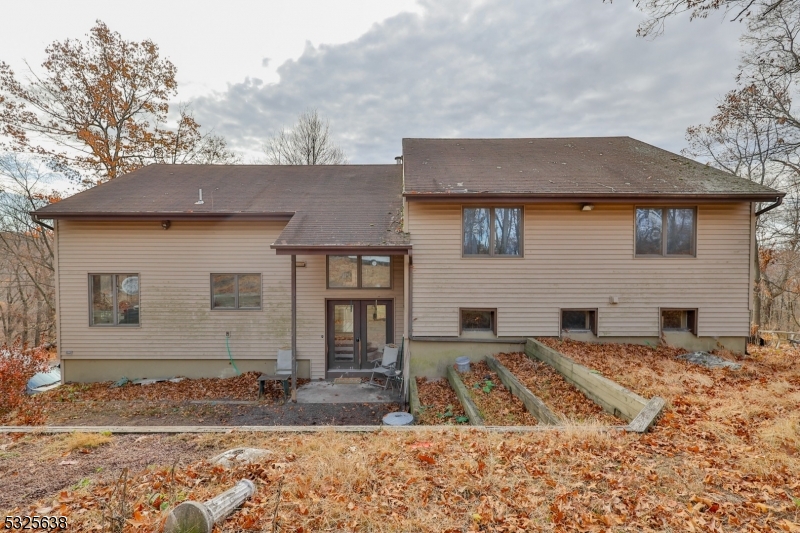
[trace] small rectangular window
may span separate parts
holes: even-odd
[[[90,279],[90,326],[101,326],[139,325],[139,274],[91,274]]]
[[[261,274],[211,274],[211,308],[215,310],[257,310],[261,308]]]
[[[597,311],[594,309],[562,309],[561,314],[561,327],[562,331],[571,332],[591,332],[597,336]]]
[[[391,256],[332,256],[327,256],[327,288],[392,288]]]
[[[520,257],[522,253],[522,219],[523,211],[522,207],[464,207],[462,213],[462,252],[464,256],[503,256]]]
[[[640,256],[694,256],[696,252],[695,238],[696,234],[696,208],[673,208],[647,207],[645,208],[636,208],[636,225],[635,255]]]
[[[661,327],[662,331],[689,331],[697,336],[697,311],[693,309],[661,309]]]
[[[461,332],[491,332],[496,334],[496,309],[460,309],[460,326]]]

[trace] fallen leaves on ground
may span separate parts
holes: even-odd
[[[177,382],[163,381],[145,385],[129,383],[116,388],[113,382],[107,382],[80,384],[68,384],[37,396],[47,402],[72,401],[112,401],[116,400],[131,401],[145,400],[150,401],[174,401],[215,399],[226,400],[258,400],[258,384],[257,379],[262,373],[253,371],[233,377],[223,378],[202,378],[192,379],[184,378]],[[282,399],[283,393],[280,382],[269,380],[266,384],[265,397],[273,399]],[[298,379],[298,386],[310,381],[306,379]]]
[[[417,424],[430,425],[464,423],[466,416],[464,410],[455,393],[445,379],[439,379],[430,381],[424,377],[416,377],[416,381],[421,409],[417,416]]]
[[[536,418],[529,412],[520,399],[513,395],[502,383],[496,373],[489,368],[485,361],[471,363],[471,371],[459,374],[484,419],[484,423],[489,426],[503,426],[534,425],[538,424]]]
[[[168,511],[184,499],[204,500],[222,492],[244,476],[256,482],[257,495],[218,527],[218,531],[402,531],[443,532],[602,531],[792,532],[800,528],[800,364],[800,350],[752,348],[742,370],[708,369],[674,358],[678,350],[551,341],[553,347],[645,397],[659,395],[667,399],[667,409],[651,432],[643,435],[575,428],[528,433],[493,433],[469,428],[419,429],[412,433],[385,431],[370,433],[257,434],[237,433],[217,438],[207,457],[239,445],[264,447],[275,454],[254,465],[224,470],[199,460],[171,471],[171,463],[132,473],[129,485],[129,513],[125,531],[159,531]],[[103,481],[45,496],[23,508],[10,509],[6,514],[33,514],[38,508],[69,516],[71,531],[94,531],[114,496],[114,482]],[[211,439],[203,435],[183,435],[188,440]],[[504,388],[499,384],[487,396]],[[9,439],[0,435],[0,446]]]
[[[787,494],[800,490],[794,471],[765,469],[757,472],[742,466],[742,460],[754,451],[734,448],[729,456],[717,456],[659,443],[663,436],[643,436],[614,432],[604,433],[578,429],[527,434],[505,434],[455,427],[451,429],[404,433],[386,431],[364,434],[348,434],[323,431],[315,434],[225,435],[208,452],[209,457],[223,449],[244,443],[274,452],[258,463],[225,469],[202,460],[175,467],[165,465],[131,473],[126,498],[128,512],[125,531],[160,531],[168,512],[184,500],[206,501],[245,478],[255,481],[257,493],[215,530],[220,532],[263,531],[471,531],[523,532],[529,531],[789,531],[798,524],[798,506]],[[30,514],[44,508],[69,518],[70,531],[94,531],[111,509],[120,509],[115,481],[109,480],[81,488],[66,489],[25,509],[10,509],[9,514]],[[186,435],[184,439],[201,441],[210,437]]]
[[[501,364],[511,371],[527,388],[568,424],[617,426],[627,424],[624,420],[604,412],[601,407],[568,382],[555,370],[545,363],[528,358],[525,353],[500,353],[495,356]]]

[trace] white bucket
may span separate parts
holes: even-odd
[[[465,356],[460,357],[456,358],[457,371],[463,373],[470,371],[470,361],[469,357]]]

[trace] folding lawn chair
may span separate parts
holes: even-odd
[[[371,385],[379,386],[381,385],[373,380],[376,373],[381,374],[385,377],[384,389],[388,388],[391,379],[396,379],[402,372],[396,368],[398,359],[399,347],[394,344],[388,344],[384,347],[382,359],[375,362],[375,366],[372,373],[369,383]]]

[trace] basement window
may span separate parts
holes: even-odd
[[[211,309],[216,310],[259,310],[261,306],[261,274],[211,274]]]
[[[561,330],[565,332],[590,332],[597,336],[597,309],[561,309]]]
[[[691,309],[661,309],[661,327],[662,331],[686,331],[697,335],[697,310]]]
[[[460,309],[460,333],[471,332],[480,332],[497,333],[496,324],[496,309]]]
[[[635,211],[635,253],[636,257],[661,256],[692,257],[696,256],[696,209],[692,207],[681,208],[651,207],[638,207]]]
[[[90,326],[139,326],[139,274],[89,274],[90,298]]]

